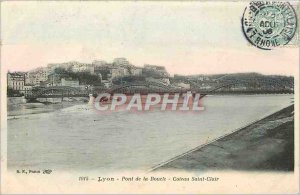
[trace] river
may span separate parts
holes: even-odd
[[[97,170],[101,171],[122,170],[147,170],[156,165],[173,157],[230,132],[277,111],[293,103],[293,95],[228,95],[224,96],[218,95],[203,98],[204,111],[193,112],[165,111],[154,110],[146,112],[138,112],[118,111],[102,114],[85,104],[62,107],[58,104],[48,105],[38,104],[15,106],[8,106],[8,168],[21,168],[67,170]]]

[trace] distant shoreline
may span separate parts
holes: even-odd
[[[201,92],[197,92],[201,94],[205,94],[210,93],[207,95],[269,95],[267,94],[274,95],[279,95],[290,94],[294,94],[294,92],[274,92],[276,93],[272,92],[259,92],[255,91],[257,92],[252,91],[244,92],[212,92],[212,93],[208,91],[205,91]],[[24,96],[7,96],[7,98],[13,98],[22,97]]]
[[[19,116],[26,115],[30,115],[48,113],[55,112],[55,111],[74,106],[83,104],[87,104],[86,103],[78,101],[69,102],[67,101],[62,101],[64,102],[56,103],[41,103],[43,102],[32,103],[12,104],[8,105],[7,115],[9,120]],[[21,108],[23,108],[22,110],[21,112]]]
[[[36,102],[24,103],[22,97],[8,97],[7,106],[7,113],[9,117],[19,116],[29,114],[33,114],[48,113],[56,111],[65,108],[77,105],[86,105],[89,103],[82,101],[76,100],[72,101],[52,102]],[[274,96],[287,95],[293,95],[291,94],[210,94],[204,97],[205,98],[212,96],[225,96],[223,97],[230,96],[271,96],[276,95]],[[20,112],[21,107],[23,110],[23,112]],[[292,102],[294,97],[291,97]],[[61,98],[56,98],[59,99]],[[10,101],[13,100],[15,101]]]

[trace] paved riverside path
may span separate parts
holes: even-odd
[[[182,155],[154,168],[153,171],[182,170],[187,171],[216,170],[247,170],[292,171],[294,170],[294,105],[291,105],[263,119],[237,131],[211,143],[195,149]]]

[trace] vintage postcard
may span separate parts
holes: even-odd
[[[75,1],[1,1],[1,194],[299,194],[299,186],[299,26],[300,4],[298,0],[287,1],[212,1]]]

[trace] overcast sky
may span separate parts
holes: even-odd
[[[219,2],[212,3],[204,2],[181,2],[177,1],[171,2],[127,2],[66,1],[62,2],[51,1],[10,2],[6,1],[1,3],[2,18],[1,23],[2,54],[1,65],[4,70],[29,70],[36,67],[45,66],[49,63],[73,61],[90,62],[94,60],[102,60],[111,61],[116,57],[125,57],[135,65],[142,66],[146,63],[165,66],[171,74],[186,74],[248,72],[258,72],[266,74],[277,74],[294,75],[298,73],[299,54],[297,48],[280,48],[270,51],[266,51],[250,46],[242,33],[241,18],[247,3],[233,2],[229,3]]]

